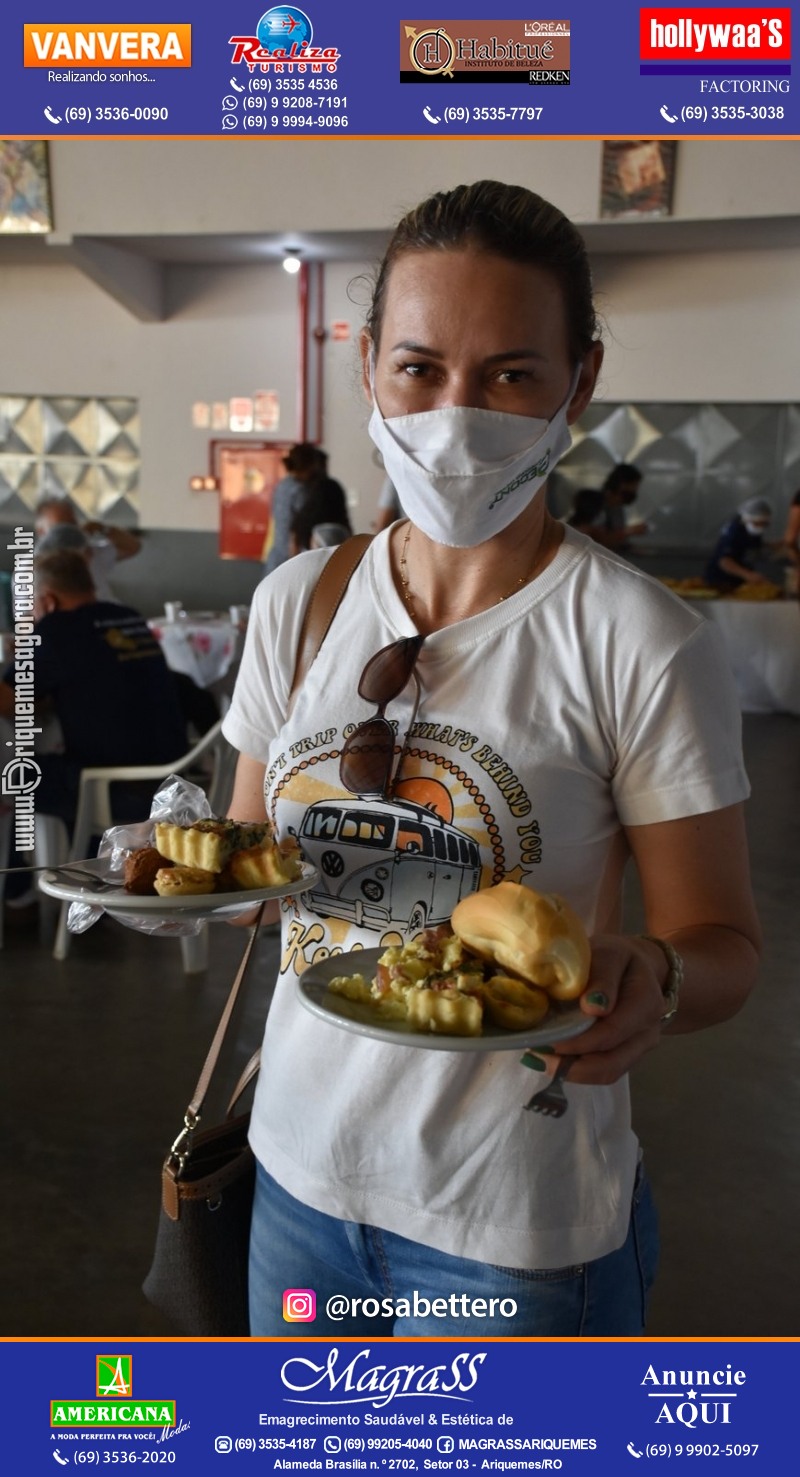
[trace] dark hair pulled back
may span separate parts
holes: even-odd
[[[488,179],[433,195],[405,215],[396,228],[379,269],[366,326],[377,349],[379,342],[388,284],[392,268],[400,256],[410,251],[478,249],[511,261],[530,264],[550,272],[561,287],[565,309],[570,354],[574,362],[582,358],[599,335],[593,300],[591,273],[585,243],[579,231],[559,209],[528,189]]]

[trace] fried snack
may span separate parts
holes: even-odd
[[[229,819],[209,819],[196,822],[190,826],[180,826],[164,822],[155,825],[155,843],[158,850],[168,859],[183,866],[200,868],[206,871],[220,874],[234,852],[272,842],[272,828],[269,822],[243,824]]]
[[[155,891],[160,896],[168,898],[192,895],[204,895],[214,891],[216,876],[213,872],[194,867],[175,866],[160,869],[156,874],[154,881]]]
[[[159,870],[171,865],[167,859],[161,855],[155,847],[150,846],[140,848],[130,853],[125,861],[124,872],[124,883],[126,891],[138,895],[155,895],[154,879]]]
[[[501,882],[495,886],[470,895],[457,904],[451,919],[453,930],[472,953],[499,965],[513,976],[547,991],[550,997],[560,1001],[578,999],[588,980],[591,954],[587,935],[580,919],[563,899],[555,895],[543,895],[512,882]]]
[[[229,858],[228,869],[237,887],[248,889],[279,886],[283,883],[295,880],[302,875],[302,865],[299,851],[293,843],[277,846],[270,840],[258,845],[237,851]]]
[[[406,1018],[411,1029],[463,1036],[479,1036],[482,1031],[483,1008],[478,997],[460,993],[456,989],[440,990],[412,987],[406,993]]]
[[[771,581],[764,580],[758,582],[744,583],[736,588],[732,593],[731,598],[742,601],[770,601],[781,598],[783,594],[782,588]]]
[[[538,1026],[547,1014],[550,1007],[549,997],[544,990],[529,986],[517,979],[504,975],[493,975],[484,985],[481,993],[485,1015],[494,1024],[511,1031],[527,1030]]]

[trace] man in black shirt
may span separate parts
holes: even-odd
[[[737,513],[722,529],[705,571],[705,578],[708,584],[728,593],[745,583],[761,583],[764,577],[754,566],[763,549],[763,536],[769,526],[772,516],[772,505],[764,498],[754,497],[741,504]]]
[[[176,688],[160,648],[140,613],[126,606],[98,600],[86,561],[80,554],[66,551],[43,556],[36,564],[35,634],[40,638],[34,654],[34,685],[37,704],[47,698],[63,732],[64,753],[36,756],[42,775],[34,800],[38,812],[59,816],[70,827],[74,821],[81,768],[92,766],[109,767],[169,763],[186,753],[187,737]],[[146,819],[150,806],[142,792],[119,788],[115,800],[121,819]],[[14,717],[13,664],[0,683],[0,715]]]

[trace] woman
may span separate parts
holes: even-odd
[[[251,1332],[263,1335],[630,1335],[639,1333],[656,1254],[654,1217],[629,1122],[627,1071],[663,1036],[682,955],[685,982],[670,1031],[699,1029],[736,1013],[755,979],[758,943],[740,804],[747,792],[737,737],[740,717],[711,626],[623,561],[547,515],[542,486],[593,392],[602,359],[583,239],[559,211],[524,189],[483,181],[427,200],[400,223],[381,268],[362,349],[371,431],[408,517],[373,540],[286,723],[285,714],[303,610],[327,555],[309,554],[261,585],[226,733],[241,752],[231,814],[245,820],[269,814],[302,837],[334,835],[344,808],[362,847],[332,849],[316,891],[284,909],[283,960],[268,1025],[251,1135],[259,1166],[251,1248]],[[348,912],[340,870],[364,868],[399,814],[416,817],[419,835],[431,810],[464,840],[461,863],[478,849],[481,868],[466,890],[507,877],[569,898],[593,936],[592,974],[580,1006],[593,1023],[584,1034],[533,1056],[543,1084],[566,1058],[569,1111],[558,1123],[522,1111],[533,1080],[516,1053],[451,1053],[378,1043],[319,1022],[296,1004],[294,979],[315,957],[404,937],[437,920],[457,867],[431,852],[431,894],[417,904],[392,880],[404,856],[390,849],[381,870],[392,905],[357,897]],[[409,682],[385,707],[398,733],[388,798],[352,797],[352,750],[340,778],[344,737],[375,711],[358,693],[365,664],[383,647],[424,636]],[[652,940],[619,933],[620,875],[630,852],[639,868]],[[391,1300],[379,1317],[329,1318],[322,1308],[330,1295]],[[283,1322],[282,1292],[314,1288],[320,1308],[313,1324]],[[414,1316],[413,1293],[448,1300],[445,1317]],[[493,1316],[473,1316],[461,1297],[495,1299]],[[505,1297],[517,1308],[511,1319],[497,1309]]]

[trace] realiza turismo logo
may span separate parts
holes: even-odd
[[[116,1430],[127,1428],[174,1427],[176,1423],[175,1401],[160,1399],[133,1399],[132,1356],[128,1354],[102,1354],[96,1356],[95,1399],[71,1398],[52,1399],[50,1403],[50,1424],[53,1429],[85,1428],[89,1427]]]
[[[655,1425],[681,1425],[693,1430],[697,1425],[730,1424],[734,1403],[743,1391],[747,1376],[745,1370],[735,1369],[729,1363],[722,1369],[663,1369],[659,1371],[649,1364],[641,1383],[649,1398],[657,1402]]]
[[[232,35],[228,43],[234,48],[231,60],[233,65],[247,64],[251,74],[257,66],[262,73],[335,73],[340,54],[336,47],[315,45],[312,21],[304,11],[293,5],[277,5],[266,11],[257,22],[255,35]]]

